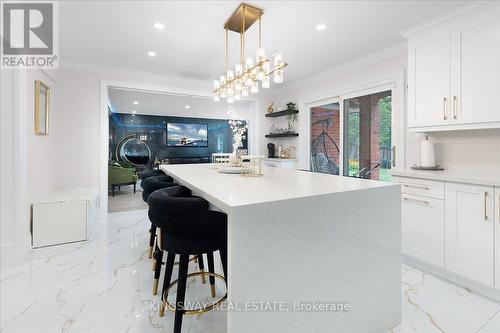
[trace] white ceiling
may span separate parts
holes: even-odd
[[[135,90],[126,88],[116,87],[109,87],[108,91],[109,101],[113,112],[118,113],[132,113],[136,110],[136,114],[161,115],[188,117],[194,117],[224,119],[229,118],[228,112],[236,113],[236,117],[239,119],[251,120],[253,114],[254,102],[241,100],[237,103],[230,105],[224,102],[215,102],[210,98],[183,95],[169,94],[161,92]],[[139,104],[134,104],[135,100]]]
[[[65,1],[60,3],[60,50],[62,63],[88,64],[133,71],[140,71],[210,81],[224,71],[224,36],[222,25],[240,1]],[[270,52],[282,51],[289,66],[286,71],[285,81],[298,80],[325,70],[339,66],[356,58],[391,46],[404,41],[398,32],[462,5],[465,1],[249,1],[265,10],[262,23],[264,47]],[[247,38],[247,54],[254,56],[257,45],[257,25],[250,28]],[[230,62],[234,64],[238,58],[239,46],[238,35],[233,33],[230,39]],[[162,22],[166,27],[162,32],[154,29],[153,22]],[[314,30],[318,23],[326,23],[327,29],[321,32]],[[155,51],[158,55],[153,58],[147,56],[147,51]]]

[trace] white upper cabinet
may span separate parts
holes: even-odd
[[[445,183],[445,190],[445,268],[460,275],[490,286],[494,285],[494,200],[494,187],[452,183]]]
[[[409,105],[409,115],[408,119],[409,125],[414,127],[423,126],[443,125],[448,123],[451,70],[450,53],[451,49],[450,36],[450,31],[446,29],[428,34],[422,38],[414,41],[409,41],[409,69],[408,73]]]
[[[453,44],[452,54],[453,56],[452,85],[453,116],[452,123],[471,123],[494,122],[500,121],[500,11],[489,11],[470,17],[455,25],[452,30]]]
[[[500,128],[500,5],[496,4],[485,8],[477,7],[459,16],[428,28],[411,33],[408,37],[408,126],[415,131],[434,131],[468,129]]]

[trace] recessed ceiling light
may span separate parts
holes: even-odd
[[[316,26],[316,30],[318,31],[322,31],[326,29],[326,25],[324,24],[317,24]]]
[[[154,27],[159,30],[163,30],[165,27],[165,25],[159,22],[157,22],[153,24]]]
[[[186,104],[185,109],[190,109],[190,107],[191,106],[187,105]]]
[[[151,57],[155,57],[156,56],[156,52],[152,51],[148,51],[147,55]]]
[[[135,105],[138,105],[140,103],[137,101],[133,101],[134,106]]]

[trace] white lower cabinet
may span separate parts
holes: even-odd
[[[401,184],[402,198],[401,206],[402,214],[402,250],[403,254],[477,282],[500,289],[500,187],[487,186],[422,179],[398,176],[392,178]]]
[[[402,250],[404,254],[429,263],[442,268],[444,267],[444,200],[406,194],[403,192],[401,205],[402,215]]]
[[[445,268],[467,278],[492,286],[494,285],[494,191],[494,187],[452,183],[446,182],[445,187]]]
[[[495,240],[495,283],[496,288],[500,289],[500,187],[495,187],[495,219],[494,221],[495,227],[494,227],[496,235]]]

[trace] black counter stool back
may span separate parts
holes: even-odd
[[[168,187],[174,186],[178,186],[178,184],[174,183],[172,177],[164,175],[158,176],[151,176],[147,178],[142,181],[141,186],[143,189],[142,196],[143,200],[147,203],[148,198],[150,194],[157,190]],[[151,260],[152,256],[155,243],[156,233],[156,228],[151,223],[150,232],[149,247],[148,252],[148,256]],[[143,172],[152,171],[159,171],[157,170],[147,170]]]
[[[138,172],[138,176],[141,180],[141,187],[145,179],[147,179],[154,176],[163,176],[166,174],[161,170],[152,169],[148,170],[145,170],[139,173]]]
[[[160,316],[163,316],[165,305],[175,311],[174,333],[181,333],[182,318],[184,314],[197,314],[205,312],[224,301],[227,295],[213,305],[203,309],[185,309],[184,305],[187,277],[208,274],[213,298],[215,295],[215,278],[225,279],[221,275],[215,274],[213,252],[220,251],[224,275],[227,279],[227,215],[221,212],[208,210],[208,202],[201,198],[190,195],[189,189],[180,186],[178,187],[171,187],[154,192],[148,197],[149,210],[148,214],[153,224],[161,229],[159,244],[161,249],[167,252],[166,268],[163,283],[162,300],[160,308]],[[203,254],[207,254],[209,273],[201,272],[188,274],[189,255],[197,255],[200,259]],[[177,283],[177,292],[175,306],[167,302],[168,290]],[[171,283],[172,271],[173,271],[175,255],[180,255],[178,279]]]

